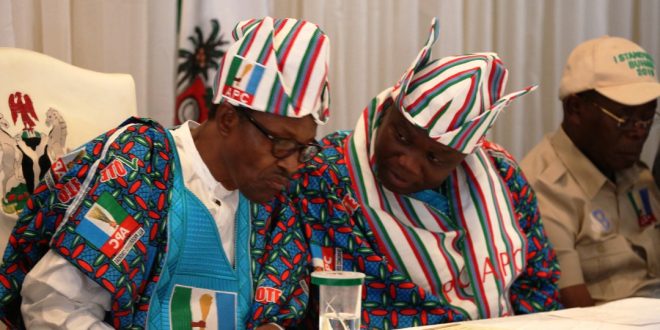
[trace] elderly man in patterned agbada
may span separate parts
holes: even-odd
[[[64,172],[51,171],[35,193],[13,233],[0,274],[3,320],[17,327],[23,326],[17,307],[22,300],[21,310],[25,327],[63,329],[143,328],[276,329],[296,323],[305,309],[308,253],[300,223],[291,220],[292,211],[286,200],[268,214],[250,206],[254,202],[266,202],[282,190],[297,167],[315,155],[320,149],[314,139],[317,125],[325,122],[328,112],[328,76],[329,39],[316,25],[300,20],[267,18],[239,22],[233,33],[236,40],[221,61],[215,85],[214,101],[217,105],[209,120],[201,124],[188,122],[178,128],[167,130],[150,120],[132,119],[85,145],[60,161],[72,162]],[[77,195],[66,203],[58,200],[59,192],[72,187]]]

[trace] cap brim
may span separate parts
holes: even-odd
[[[650,102],[660,97],[660,83],[656,82],[643,82],[639,83],[618,86],[614,86],[595,88],[596,91],[610,99],[622,104],[629,105],[638,105]]]

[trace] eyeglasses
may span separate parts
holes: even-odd
[[[298,161],[302,163],[305,163],[309,161],[321,151],[321,146],[316,142],[312,142],[305,144],[300,143],[294,140],[276,137],[254,119],[248,112],[248,110],[238,106],[234,106],[237,112],[247,118],[249,122],[253,124],[262,134],[270,140],[272,144],[272,148],[271,152],[274,157],[279,159],[283,159],[296,152],[299,152]]]
[[[589,100],[590,102],[606,115],[617,122],[617,128],[624,130],[629,130],[633,128],[637,128],[646,130],[650,128],[653,124],[656,117],[658,117],[659,113],[655,112],[653,117],[649,119],[645,120],[633,120],[632,117],[621,117],[616,115],[607,109],[592,100]]]

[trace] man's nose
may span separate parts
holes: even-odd
[[[284,158],[278,159],[278,166],[284,170],[287,174],[290,178],[296,171],[302,163],[299,160],[300,152],[294,152]]]
[[[636,121],[635,125],[626,132],[626,136],[633,140],[640,140],[644,141],[650,132],[652,126],[650,125],[643,125]]]
[[[397,156],[397,162],[403,171],[405,175],[410,175],[414,177],[418,177],[421,172],[420,163],[414,156],[407,153],[403,153]]]

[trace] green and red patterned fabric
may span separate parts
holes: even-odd
[[[470,279],[461,277],[455,281],[441,283],[442,291],[437,294],[416,284],[406,272],[398,268],[386,255],[365,210],[356,193],[356,183],[350,175],[348,147],[353,132],[339,132],[327,136],[322,142],[323,152],[313,159],[296,177],[295,184],[291,186],[290,193],[297,196],[295,202],[306,227],[306,235],[310,241],[315,267],[326,269],[339,269],[363,272],[366,276],[362,304],[362,324],[369,329],[387,329],[459,321],[472,318],[448,296],[446,291],[462,289],[463,299],[475,300],[474,295],[469,293]],[[506,151],[484,140],[482,147],[507,187],[507,194],[511,199],[517,223],[524,234],[527,242],[521,273],[509,286],[506,293],[513,313],[520,314],[559,309],[557,282],[559,275],[559,270],[554,251],[547,240],[539,214],[534,193],[514,160]],[[451,187],[448,180],[435,194],[436,198],[428,205],[451,215]],[[482,276],[496,276],[502,270],[494,260],[493,267]],[[452,229],[462,231],[461,223],[456,223]],[[465,238],[458,238],[453,244],[462,245]]]
[[[521,223],[521,218],[538,216],[537,211],[522,215],[511,187],[511,178],[505,178],[492,155],[492,145],[484,146],[486,133],[501,112],[512,100],[531,91],[534,87],[504,95],[508,72],[496,53],[479,53],[453,56],[431,60],[431,48],[438,35],[437,20],[433,19],[429,38],[415,60],[394,87],[385,90],[375,97],[361,115],[352,133],[326,140],[324,151],[308,166],[293,194],[297,194],[304,219],[312,224],[308,232],[315,267],[326,269],[355,269],[367,273],[362,321],[370,328],[387,328],[453,321],[464,318],[475,319],[512,315],[518,311],[509,300],[514,283],[525,276],[549,276],[546,281],[549,300],[535,301],[544,310],[558,307],[555,281],[558,271],[554,254],[541,230],[532,231],[539,236],[534,239]],[[408,122],[426,133],[428,138],[466,155],[463,161],[454,168],[440,186],[408,194],[400,194],[387,189],[377,177],[376,141],[387,111],[398,111]],[[538,255],[542,249],[545,265],[531,264],[528,257]],[[415,148],[409,140],[400,145]],[[397,157],[409,156],[402,152]]]
[[[68,260],[83,273],[107,290],[112,295],[112,306],[107,318],[116,329],[144,328],[150,299],[159,277],[167,245],[167,219],[175,162],[173,151],[175,147],[162,127],[151,121],[134,118],[127,121],[119,127],[96,138],[71,154],[54,163],[46,177],[36,189],[12,234],[0,271],[0,318],[11,328],[22,328],[19,311],[21,286],[26,274],[50,248]],[[310,261],[301,225],[295,220],[289,202],[279,200],[267,208],[251,206],[252,224],[251,240],[254,299],[245,327],[251,329],[263,323],[293,324],[301,317],[306,305],[308,280],[306,266]],[[89,218],[102,219],[115,219],[112,227],[115,231],[103,232],[101,222]],[[99,207],[106,211],[88,217],[92,207]]]

